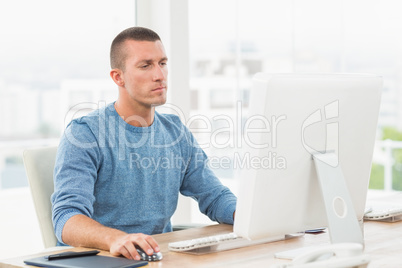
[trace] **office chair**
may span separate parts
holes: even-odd
[[[57,147],[45,147],[47,148],[29,149],[25,150],[23,154],[24,165],[28,179],[33,200],[38,219],[44,245],[47,248],[56,246],[57,240],[56,235],[55,237],[52,221],[52,213],[50,197],[54,190],[53,175],[53,169],[54,169]]]

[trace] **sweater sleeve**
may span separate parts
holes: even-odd
[[[237,199],[234,195],[226,186],[222,185],[220,181],[207,164],[208,158],[204,151],[199,146],[192,134],[188,130],[188,137],[191,154],[190,158],[180,191],[183,195],[193,197],[198,203],[200,211],[206,215],[212,220],[221,223],[233,224],[233,214],[236,208],[236,203]]]
[[[65,224],[73,215],[81,214],[92,218],[93,210],[93,204],[95,200],[94,193],[94,186],[97,176],[97,171],[99,167],[100,155],[98,145],[95,137],[87,125],[79,120],[71,122],[61,139],[58,149],[55,165],[54,174],[54,192],[51,197],[52,205],[52,218],[56,236],[59,242],[63,243],[62,238],[62,231]]]

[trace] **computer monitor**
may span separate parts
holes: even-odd
[[[240,179],[240,188],[234,226],[234,233],[250,239],[258,239],[270,236],[274,237],[320,227],[328,227],[332,243],[345,242],[354,242],[363,243],[363,235],[358,223],[363,218],[371,168],[372,155],[375,141],[382,86],[382,77],[365,74],[273,74],[259,73],[254,76],[249,106],[249,114],[244,126],[243,163]]]

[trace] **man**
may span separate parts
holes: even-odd
[[[135,247],[141,247],[148,255],[159,251],[158,243],[149,235],[159,233],[172,231],[170,219],[176,209],[179,192],[198,200],[200,211],[216,222],[232,224],[236,202],[235,196],[221,184],[210,169],[205,165],[206,155],[198,146],[189,130],[182,124],[177,116],[160,114],[155,111],[155,106],[164,104],[166,100],[167,82],[167,57],[162,43],[158,35],[150,29],[134,27],[122,31],[114,40],[111,47],[111,77],[118,87],[119,93],[117,101],[78,119],[72,121],[66,129],[59,146],[54,173],[55,191],[52,197],[53,220],[56,235],[60,244],[97,248],[110,251],[114,255],[122,255],[131,259],[140,259]]]

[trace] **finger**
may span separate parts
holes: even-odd
[[[119,253],[125,257],[125,258],[130,259],[134,259],[130,253],[126,248],[127,247],[122,246],[119,250]]]
[[[154,246],[156,242],[149,236],[145,235],[143,235],[136,240],[136,244],[148,255],[152,255],[155,252],[157,252],[155,248],[154,250],[153,244]],[[156,246],[157,248],[157,243]]]
[[[124,245],[126,251],[128,252],[132,259],[136,260],[140,260],[141,258],[136,249],[132,241],[127,241]]]
[[[155,252],[159,252],[160,250],[158,243],[152,238],[154,237],[148,236],[146,239],[146,240],[151,247],[152,247]]]

